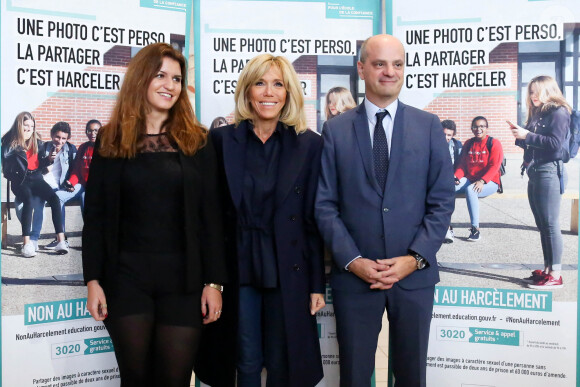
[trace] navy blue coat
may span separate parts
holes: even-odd
[[[379,186],[375,176],[369,126],[364,104],[326,122],[323,131],[324,144],[321,173],[315,207],[318,226],[325,242],[332,252],[334,263],[331,276],[341,360],[341,376],[353,383],[363,382],[373,372],[367,358],[374,358],[378,333],[375,327],[381,324],[381,315],[377,311],[387,309],[391,333],[390,350],[393,354],[393,371],[398,383],[405,385],[420,385],[425,379],[427,346],[433,301],[432,289],[439,280],[436,254],[441,245],[453,211],[455,198],[451,158],[438,117],[399,102],[394,119],[388,175],[384,188]],[[410,249],[428,260],[428,267],[415,271],[384,292],[369,289],[370,285],[344,268],[355,258],[359,256],[373,260],[406,256]]]
[[[310,130],[297,135],[293,127],[284,127],[281,132],[281,150],[274,211],[274,234],[277,256],[279,283],[283,299],[282,306],[286,325],[289,368],[289,386],[315,386],[323,376],[316,318],[309,313],[310,293],[325,293],[325,286],[322,242],[315,224],[314,213],[314,202],[320,166],[323,138]],[[237,337],[237,318],[238,298],[236,238],[237,214],[242,201],[244,170],[248,122],[243,120],[237,128],[233,125],[212,129],[210,133],[217,152],[223,204],[226,229],[226,244],[230,282],[223,292],[224,302],[222,315],[219,321],[208,325],[203,335],[195,371],[199,378],[213,387],[234,386]]]
[[[327,246],[331,249],[335,261],[331,281],[333,288],[356,291],[367,291],[369,285],[343,268],[358,255],[373,260],[407,255],[410,249],[427,259],[430,267],[415,272],[397,283],[405,289],[416,289],[434,285],[439,281],[436,254],[440,247],[449,224],[455,201],[453,175],[449,152],[437,116],[399,102],[394,124],[388,176],[384,191],[378,186],[374,172],[371,143],[366,112],[363,104],[327,122],[323,134],[324,142],[323,165],[316,203],[316,214],[318,226]]]

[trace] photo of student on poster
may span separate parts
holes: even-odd
[[[552,116],[559,106],[564,129],[571,111],[580,109],[579,47],[580,25],[578,3],[573,1],[537,2],[493,2],[462,8],[449,1],[425,2],[412,5],[395,0],[391,9],[386,9],[387,25],[406,45],[406,71],[401,100],[413,103],[454,125],[452,146],[463,143],[455,165],[456,185],[470,177],[473,192],[457,192],[455,210],[445,242],[438,254],[441,281],[436,288],[428,357],[428,378],[433,386],[489,385],[572,386],[577,382],[578,217],[578,157],[562,162],[559,148],[556,155],[546,156],[546,148],[532,142],[534,138],[557,138],[550,126],[555,122]],[[554,194],[536,195],[537,171],[553,167]],[[544,110],[534,110],[534,97],[538,106],[547,101]],[[557,143],[568,141],[563,130]],[[538,90],[535,97],[529,90]],[[551,82],[547,92],[545,82]],[[479,144],[478,137],[485,137]]]
[[[81,238],[83,224],[84,188],[88,177],[95,141],[100,128],[107,123],[129,61],[142,47],[157,42],[165,42],[186,53],[186,14],[192,10],[188,3],[168,5],[155,1],[107,1],[91,4],[62,0],[41,4],[32,1],[2,0],[1,5],[1,77],[2,179],[2,250],[1,255],[2,375],[0,384],[7,386],[90,385],[119,386],[119,374],[110,338],[103,324],[95,322],[86,309],[86,288],[82,277]],[[17,170],[23,161],[36,169],[35,176],[26,176],[27,187],[21,188],[22,176]],[[18,133],[36,143],[28,155],[18,151]]]
[[[366,38],[379,31],[380,5],[378,1],[351,1],[338,3],[322,1],[219,1],[199,0],[194,8],[196,79],[196,110],[202,123],[211,128],[234,123],[234,94],[239,74],[250,59],[262,53],[284,56],[292,63],[302,87],[308,128],[319,133],[325,121],[357,105],[364,98],[364,88],[360,89],[356,65],[361,44]],[[338,358],[331,288],[327,286],[325,298],[326,307],[317,313],[322,361],[325,377],[318,385],[330,387],[338,385]],[[329,273],[332,257],[327,256],[325,262]],[[272,15],[285,15],[281,19]]]

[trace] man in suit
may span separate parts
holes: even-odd
[[[331,278],[340,356],[341,387],[369,386],[374,366],[376,348],[385,308],[388,314],[392,366],[397,386],[424,386],[426,382],[426,358],[435,284],[439,281],[436,254],[444,238],[454,207],[454,188],[452,164],[440,122],[437,116],[403,104],[398,98],[404,79],[405,51],[400,41],[391,35],[377,35],[366,40],[361,48],[358,74],[365,81],[366,99],[361,105],[325,123],[323,130],[324,145],[315,211],[317,223],[325,242],[332,252],[334,264]]]

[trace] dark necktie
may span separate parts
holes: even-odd
[[[382,121],[383,121],[384,117],[389,114],[388,111],[380,111],[376,113],[377,122],[375,126],[373,138],[373,154],[375,173],[379,187],[384,190],[388,172],[389,162],[389,150],[388,143]]]

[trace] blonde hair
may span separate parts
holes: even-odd
[[[27,112],[21,112],[16,117],[13,124],[6,134],[2,138],[2,144],[8,144],[9,148],[12,149],[19,147],[27,151],[32,150],[33,154],[38,154],[38,143],[41,139],[40,135],[37,133],[35,120],[31,113]],[[34,126],[32,135],[28,140],[24,140],[23,129],[24,122],[28,120],[32,120]]]
[[[336,116],[346,111],[356,107],[356,104],[349,90],[343,87],[334,87],[329,90],[326,96],[326,104],[325,111],[327,120],[331,118],[336,117],[331,112],[329,107],[330,101],[330,96],[333,95],[336,97],[335,107],[338,112]]]
[[[304,104],[303,91],[295,71],[292,65],[285,57],[268,54],[262,54],[253,58],[246,64],[239,77],[234,95],[235,103],[235,121],[236,127],[243,120],[253,120],[255,115],[249,99],[249,94],[251,87],[267,73],[272,66],[276,66],[282,74],[284,86],[287,92],[286,102],[280,113],[279,121],[288,126],[293,126],[297,134],[307,130],[307,125]]]
[[[572,109],[564,97],[556,81],[551,76],[541,75],[533,78],[529,83],[527,89],[527,97],[526,102],[528,115],[526,125],[531,121],[532,117],[539,113],[555,107],[565,107],[571,114]],[[531,97],[533,85],[536,85],[538,95],[537,96],[542,104],[538,107],[534,106]]]
[[[207,138],[207,130],[203,128],[196,118],[187,93],[186,70],[186,62],[182,54],[167,43],[155,43],[141,49],[129,63],[117,101],[109,122],[99,130],[100,147],[99,152],[103,157],[116,158],[134,158],[138,150],[140,141],[146,132],[146,117],[151,108],[147,100],[147,91],[152,80],[161,68],[164,58],[169,58],[179,63],[182,76],[181,83],[181,92],[177,100],[169,112],[167,120],[163,124],[169,138],[185,155],[192,155],[206,144]]]

